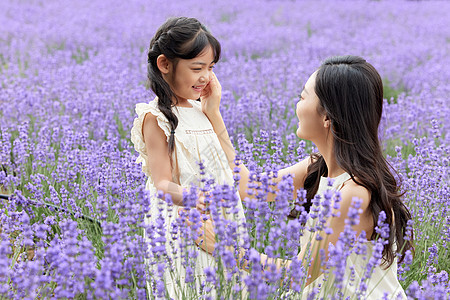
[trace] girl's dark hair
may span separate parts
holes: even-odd
[[[329,58],[323,62],[317,73],[315,84],[315,92],[320,102],[319,112],[327,115],[331,123],[331,130],[334,140],[334,153],[339,166],[349,174],[354,182],[368,189],[371,194],[369,207],[375,227],[381,210],[386,213],[386,223],[390,225],[391,233],[389,239],[383,250],[383,262],[390,266],[394,260],[395,254],[392,248],[394,242],[401,253],[400,262],[404,259],[405,252],[410,248],[414,253],[413,242],[413,233],[409,239],[404,238],[407,221],[411,219],[411,215],[408,209],[401,200],[400,186],[391,172],[392,168],[383,156],[378,137],[378,127],[382,116],[383,96],[383,86],[381,78],[375,68],[361,57],[353,56],[339,56]],[[323,157],[316,153],[311,155],[312,162],[308,168],[304,186],[307,193],[306,207],[310,208],[312,199],[317,192],[321,176],[327,176],[328,170]],[[377,239],[377,234],[374,230],[370,239]]]
[[[170,158],[174,150],[174,131],[178,124],[178,120],[172,109],[179,101],[167,82],[163,78],[161,73],[157,65],[157,57],[162,54],[173,63],[174,71],[175,71],[179,59],[191,59],[196,57],[203,52],[208,45],[212,47],[214,54],[214,63],[220,59],[221,48],[220,44],[212,35],[204,25],[194,18],[180,17],[173,17],[168,19],[157,31],[151,41],[148,53],[148,79],[151,88],[158,98],[158,108],[166,116],[171,128],[171,133],[168,144]]]

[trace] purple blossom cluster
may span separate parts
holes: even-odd
[[[388,159],[402,184],[403,198],[414,218],[404,234],[407,239],[414,233],[415,254],[409,250],[397,268],[402,285],[410,299],[448,299],[450,295],[449,277],[450,267],[449,139],[450,51],[450,3],[442,1],[288,1],[284,0],[214,1],[202,6],[197,1],[101,1],[7,1],[0,1],[0,193],[4,196],[0,203],[0,297],[9,299],[66,298],[158,299],[167,297],[162,274],[167,270],[179,276],[167,253],[165,233],[176,236],[183,246],[174,254],[184,258],[186,298],[210,298],[291,299],[302,296],[313,252],[309,253],[306,265],[295,257],[302,248],[300,241],[307,231],[318,232],[319,239],[331,233],[325,222],[339,205],[339,194],[328,193],[315,199],[309,213],[299,204],[305,199],[305,191],[298,191],[294,200],[293,179],[288,175],[275,187],[273,179],[279,169],[295,163],[316,149],[313,145],[294,136],[298,120],[294,108],[305,80],[327,56],[350,54],[363,56],[379,70],[385,84],[385,102],[379,135]],[[204,22],[222,44],[223,55],[215,70],[223,88],[221,112],[239,155],[250,170],[249,198],[244,199],[247,235],[243,235],[237,224],[224,216],[236,214],[236,187],[215,185],[206,175],[202,192],[208,192],[209,217],[191,208],[169,229],[162,218],[150,225],[145,221],[155,197],[145,190],[145,176],[135,161],[136,155],[129,137],[136,103],[151,101],[154,96],[146,85],[146,49],[154,32],[167,17],[176,15],[193,16]],[[355,298],[369,297],[368,283],[375,265],[379,264],[382,246],[390,233],[380,214],[376,230],[380,237],[369,253],[365,234],[356,236],[352,228],[359,220],[359,204],[356,198],[340,241],[329,248],[329,260],[322,266],[327,274],[335,278],[336,285],[327,289],[327,297],[339,300],[348,258],[353,254],[367,255],[366,272],[356,288]],[[208,268],[200,281],[195,278],[195,263],[199,249],[194,245],[201,219],[213,218],[218,239],[214,255],[215,264]],[[291,260],[278,271],[275,264],[261,265],[259,252],[272,259]],[[185,196],[186,207],[194,207],[198,191],[194,186]],[[243,259],[236,250],[238,246],[246,250],[247,270],[242,271]],[[290,221],[287,216],[295,207],[299,217]],[[195,225],[188,227],[182,218],[189,218]],[[235,182],[240,180],[239,169],[234,169]],[[317,296],[318,291],[312,290],[309,299]],[[276,202],[267,202],[267,197],[274,197]],[[158,196],[171,204],[171,199]]]

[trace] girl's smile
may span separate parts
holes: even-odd
[[[198,86],[193,86],[193,88],[196,92],[201,93],[203,89],[204,89],[206,85],[202,85]]]

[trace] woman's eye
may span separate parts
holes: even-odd
[[[196,68],[194,69],[191,70],[197,71],[201,71],[201,68]]]

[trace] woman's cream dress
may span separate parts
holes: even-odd
[[[375,266],[372,275],[367,283],[367,291],[363,299],[382,299],[385,293],[389,294],[387,299],[406,299],[405,293],[397,278],[397,257],[388,269],[384,269],[379,265]],[[373,247],[372,242],[366,242],[367,248],[367,260],[361,255],[351,253],[347,259],[342,292],[343,292],[342,299],[360,299],[356,293],[359,288],[362,276],[364,275],[368,261],[372,255]],[[327,290],[333,294],[335,293],[333,281],[334,277],[331,271],[328,278],[322,274],[303,290],[302,299],[307,299],[307,297],[313,290],[313,288],[319,288],[319,292],[313,299],[327,299]],[[344,173],[332,179],[334,180],[332,186],[328,186],[328,178],[321,177],[317,194],[322,195],[327,190],[340,190],[344,183],[351,178],[348,173]],[[305,246],[311,238],[313,234],[305,228],[305,233],[301,240],[301,245]],[[308,218],[306,228],[313,226],[313,220]]]

